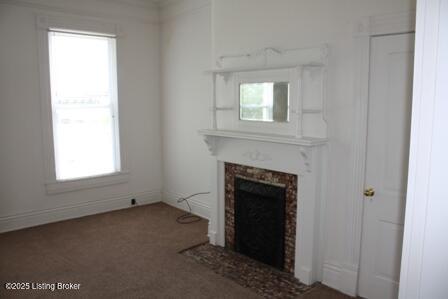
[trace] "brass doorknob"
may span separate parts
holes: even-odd
[[[364,191],[364,196],[369,197],[373,197],[375,194],[375,190],[373,188],[369,188]]]

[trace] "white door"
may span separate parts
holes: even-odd
[[[364,211],[361,256],[361,264],[359,280],[359,296],[371,299],[380,299],[397,298],[401,258],[408,162],[412,93],[413,54],[414,34],[401,34],[397,35],[380,36],[372,38],[370,64],[369,103],[365,189],[372,188],[374,192],[374,196],[364,196]]]

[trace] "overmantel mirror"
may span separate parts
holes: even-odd
[[[284,123],[289,122],[290,82],[277,82],[270,81],[266,82],[239,83],[239,119],[243,121],[274,122]]]

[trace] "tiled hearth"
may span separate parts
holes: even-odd
[[[235,231],[235,178],[238,177],[262,183],[284,187],[286,191],[285,211],[284,262],[284,272],[294,273],[295,248],[296,236],[297,197],[297,177],[296,175],[236,164],[230,163],[225,163],[225,243],[227,248],[234,249]]]

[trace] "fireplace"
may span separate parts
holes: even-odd
[[[285,223],[285,206],[286,190],[284,186],[277,186],[253,181],[238,177],[235,177],[235,233],[234,237],[235,241],[234,250],[248,256],[254,259],[282,270],[284,266],[284,245]]]
[[[321,208],[325,206],[324,199],[326,195],[324,191],[326,161],[326,139],[321,138],[297,137],[267,134],[212,129],[198,131],[202,135],[215,163],[211,164],[211,187],[210,218],[208,232],[210,243],[214,245],[235,249],[235,177],[275,186],[284,185],[286,196],[285,200],[284,253],[283,271],[291,273],[302,282],[309,285],[322,278],[323,260],[322,244],[323,238],[321,234],[323,218]]]
[[[225,247],[236,251],[289,273],[294,273],[297,203],[297,179],[296,175],[264,169],[229,163],[225,163]]]

